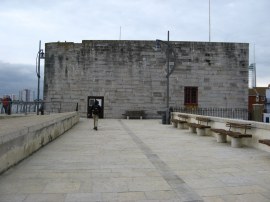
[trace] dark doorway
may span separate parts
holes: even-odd
[[[92,118],[91,108],[95,101],[96,100],[98,101],[100,106],[101,106],[102,110],[101,114],[100,114],[99,118],[104,118],[104,97],[102,96],[88,96],[87,112],[87,118]]]

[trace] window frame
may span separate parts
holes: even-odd
[[[184,89],[184,105],[187,106],[198,106],[198,87],[194,86],[185,86]]]

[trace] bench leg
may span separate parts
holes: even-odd
[[[177,123],[175,122],[173,122],[173,125],[176,129],[177,127]]]
[[[210,136],[211,136],[211,132],[210,128],[205,128],[205,135]]]
[[[241,138],[233,138],[232,136],[231,141],[231,147],[235,148],[239,148],[242,147],[241,140]]]
[[[226,143],[227,142],[226,137],[227,135],[222,134],[218,134],[216,136],[217,138],[217,142],[220,143]]]
[[[178,123],[178,127],[177,125],[178,129],[184,129],[184,124],[182,123]]]
[[[127,116],[127,119],[129,119],[129,116]]]
[[[197,135],[201,136],[205,136],[205,129],[197,128],[196,129]]]
[[[140,117],[141,121],[143,119],[141,115]]]
[[[194,127],[189,127],[189,131],[192,133],[196,133],[196,128]]]

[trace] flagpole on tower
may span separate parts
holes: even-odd
[[[211,0],[209,0],[209,42],[211,42]]]
[[[121,25],[120,28],[119,40],[121,40]]]

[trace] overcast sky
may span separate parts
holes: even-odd
[[[43,49],[46,42],[69,41],[79,43],[83,40],[119,40],[121,27],[121,40],[154,40],[158,38],[166,40],[168,29],[170,33],[170,40],[181,41],[209,41],[209,0],[0,0],[0,96],[7,92],[17,94],[18,89],[28,88],[37,89],[36,64],[36,58],[38,50],[39,40],[41,40]],[[257,86],[268,86],[270,80],[270,0],[211,0],[211,42],[242,42],[250,44],[250,63],[254,63],[254,44],[256,53],[257,75]]]

